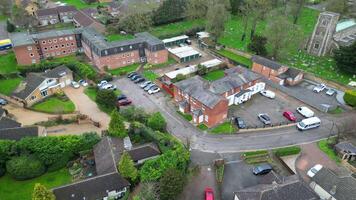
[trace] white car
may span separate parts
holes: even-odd
[[[332,96],[337,92],[333,89],[329,88],[326,92],[326,93],[328,96]]]
[[[101,81],[101,82],[96,85],[101,88],[102,87],[107,84],[108,84],[108,81],[104,80]]]
[[[160,88],[156,87],[154,87],[148,90],[149,95],[150,94],[153,94],[159,92],[160,90]]]
[[[310,169],[307,173],[307,174],[310,178],[314,177],[317,173],[318,172],[323,168],[323,166],[319,164],[316,165]]]
[[[307,107],[301,106],[303,107],[299,107],[297,108],[297,112],[298,112],[303,116],[307,118],[313,117],[314,116],[314,112],[310,109]]]
[[[319,93],[319,92],[323,91],[326,87],[326,85],[324,84],[320,84],[318,85],[313,88],[313,92]]]
[[[260,92],[260,94],[271,99],[274,99],[275,97],[275,93],[269,90],[264,90]]]
[[[84,87],[88,86],[88,84],[85,80],[81,79],[83,80],[79,80],[78,83]]]
[[[108,83],[109,84],[106,84],[101,87],[100,88],[100,89],[105,90],[116,90],[116,86]]]
[[[71,83],[72,87],[76,89],[80,87],[81,86],[77,83],[79,82],[73,81]]]

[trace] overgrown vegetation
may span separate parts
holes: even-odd
[[[225,122],[221,124],[216,126],[217,127],[212,128],[209,132],[213,134],[232,134],[236,132],[237,130],[237,128],[230,122]]]
[[[193,119],[192,115],[191,115],[188,113],[183,113],[179,111],[177,111],[178,114],[182,116],[182,117],[188,121],[191,121]]]
[[[340,163],[341,161],[341,160],[336,153],[333,148],[336,142],[336,138],[330,138],[329,140],[327,139],[322,140],[318,142],[318,146],[320,150],[324,152],[330,159],[335,161],[336,163]]]
[[[108,70],[109,73],[113,75],[124,75],[130,72],[134,71],[138,70],[136,69],[141,65],[138,63],[137,63],[123,67],[120,67],[116,69]]]
[[[344,98],[345,102],[349,105],[353,107],[355,107],[356,105],[356,90],[347,90],[345,93]]]
[[[237,63],[245,66],[249,68],[252,66],[252,61],[250,59],[236,54],[231,51],[224,49],[222,50],[217,51],[217,53]]]

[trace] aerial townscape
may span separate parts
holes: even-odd
[[[0,0],[0,200],[356,200],[356,0]]]

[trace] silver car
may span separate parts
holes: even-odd
[[[271,120],[269,116],[267,114],[263,113],[264,114],[258,114],[258,117],[261,122],[266,125],[270,125],[271,124]]]
[[[147,81],[141,84],[140,85],[141,88],[144,88],[148,85],[152,83],[151,81]]]

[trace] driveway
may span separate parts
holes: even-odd
[[[9,38],[8,33],[6,27],[6,21],[0,21],[0,40],[4,39],[8,39]]]
[[[80,135],[84,133],[93,132],[95,132],[100,135],[101,133],[101,129],[93,125],[94,124],[74,124],[60,125],[46,128],[48,136],[52,136],[71,135]]]
[[[76,110],[80,112],[80,113],[88,116],[93,120],[97,122],[100,122],[102,130],[106,130],[110,121],[110,116],[100,110],[97,106],[96,103],[91,100],[88,96],[84,94],[84,88],[82,87],[75,89],[71,87],[66,87],[64,90],[65,93],[75,105],[76,106]]]

